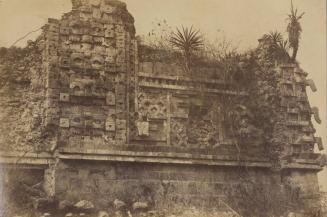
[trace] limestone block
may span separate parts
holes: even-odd
[[[154,69],[153,64],[152,62],[142,62],[144,63],[140,63],[140,68],[141,72],[147,74],[152,74],[153,72],[153,67]]]
[[[70,101],[70,97],[69,94],[65,93],[60,93],[60,101],[63,102],[69,102]]]
[[[100,7],[102,12],[110,14],[114,12],[116,9],[116,7],[115,7],[108,2],[102,1],[101,3],[101,7]]]
[[[126,42],[121,40],[117,40],[116,43],[116,47],[120,50],[121,50],[125,49],[126,45]]]
[[[149,136],[149,122],[147,121],[139,121],[135,124],[137,125],[138,133],[139,136]]]
[[[60,49],[63,50],[69,50],[70,48],[70,44],[69,40],[64,39],[60,39],[63,41],[60,43]]]
[[[76,35],[80,35],[84,34],[83,25],[84,25],[82,21],[80,20],[74,20],[70,22],[69,25],[71,29],[71,33]]]
[[[319,124],[321,124],[322,121],[321,121],[319,113],[319,109],[317,107],[313,107],[312,106],[311,111],[314,116],[315,121]]]
[[[116,63],[116,72],[126,73],[127,71],[127,64],[125,63]]]
[[[60,121],[59,126],[62,128],[69,128],[70,127],[70,123],[69,119],[65,118],[60,118]]]
[[[83,35],[82,38],[81,42],[88,43],[92,44],[93,42],[93,37],[89,35]]]
[[[323,151],[324,149],[323,143],[322,142],[322,138],[320,137],[315,137],[315,142],[317,143],[319,151]]]
[[[93,12],[91,11],[81,11],[80,15],[81,19],[85,21],[91,19],[93,16]]]
[[[93,128],[93,121],[91,117],[84,117],[84,121],[86,129],[87,128]]]
[[[73,43],[73,42],[69,44],[69,49],[73,51],[73,52],[77,52],[80,53],[81,51],[81,45],[78,41],[78,43]]]
[[[56,117],[52,115],[48,114],[47,115],[45,119],[45,124],[46,126],[53,125],[58,125],[59,119]]]
[[[126,129],[126,120],[118,120],[120,119],[116,120],[117,129],[119,130],[123,130]]]
[[[149,207],[148,203],[146,202],[134,202],[132,206],[133,208],[133,210],[146,209]]]
[[[72,42],[76,42],[76,43],[81,41],[81,36],[79,35],[71,35],[73,34],[69,35],[69,41]]]
[[[107,24],[104,26],[105,30],[105,37],[108,38],[114,38],[115,36],[115,32],[114,25],[110,24]]]
[[[100,55],[93,55],[91,59],[92,69],[100,70],[104,68],[104,60],[102,56]]]
[[[59,86],[59,81],[56,79],[47,79],[46,84],[46,88],[58,88]]]
[[[58,25],[59,21],[58,19],[50,18],[48,18],[48,23],[51,24]]]
[[[126,57],[124,53],[119,53],[121,54],[117,55],[116,62],[119,63],[124,63],[126,61]]]
[[[72,116],[70,123],[70,127],[72,127],[83,128],[84,126],[84,121],[83,117],[79,116],[81,115],[75,116],[76,115]]]
[[[70,88],[74,90],[74,92],[77,91],[83,91],[89,89],[95,85],[95,81],[91,79],[87,78],[71,77],[70,82]]]
[[[101,54],[105,54],[106,50],[106,48],[104,46],[100,45],[94,45],[94,52],[103,55]],[[100,43],[102,44],[103,42],[102,38]]]
[[[112,64],[116,62],[117,53],[117,49],[116,49],[113,47],[108,47],[110,48],[106,48],[106,57],[105,61],[109,63],[110,64]]]
[[[59,31],[59,25],[58,24],[54,24],[50,23],[52,24],[48,24],[48,33],[58,33]]]
[[[105,127],[104,118],[98,117],[96,118],[94,118],[92,124],[92,128],[97,129],[104,129]]]
[[[102,44],[104,41],[104,37],[100,36],[93,36],[93,42],[95,43]]]
[[[109,214],[105,211],[101,211],[98,213],[98,217],[109,217]]]
[[[119,111],[124,111],[125,109],[125,103],[122,103],[116,102],[116,110]]]
[[[101,19],[102,15],[101,17],[101,13],[100,8],[94,8],[93,11],[93,18],[97,19]]]
[[[312,135],[311,136],[303,135],[299,137],[299,142],[309,143],[313,143],[315,141]]]
[[[123,143],[127,142],[126,141],[126,131],[116,131],[116,137],[115,135],[116,140],[119,140]]]
[[[77,209],[86,210],[94,209],[95,208],[92,202],[84,200],[80,201],[73,206],[77,208]]]
[[[108,72],[116,72],[116,64],[111,64],[106,62],[105,65],[105,71]]]
[[[81,53],[75,53],[71,54],[70,62],[72,67],[83,68],[84,64],[84,55]]]
[[[126,203],[118,199],[115,199],[113,203],[115,208],[115,209],[119,210],[123,209],[126,205]]]
[[[306,82],[308,86],[309,85],[312,91],[315,92],[317,91],[317,89],[315,84],[313,80],[312,79],[308,79]]]
[[[114,20],[113,15],[107,13],[103,13],[102,16],[102,21],[106,23],[106,24],[110,24],[114,23]]]
[[[59,94],[59,89],[54,89],[50,88],[46,90],[46,96],[50,98],[57,98],[57,97]]]
[[[86,4],[85,3],[81,5],[79,9],[81,12],[92,13],[92,9],[90,4],[88,4],[90,3]]]
[[[48,42],[57,43],[59,39],[59,34],[58,33],[54,33],[52,32],[47,34],[47,38]]]
[[[122,25],[116,25],[115,27],[116,31],[118,34],[116,35],[120,36],[124,35],[125,31],[124,26]]]
[[[60,26],[60,34],[63,35],[69,35],[70,31],[70,28],[67,26]]]
[[[83,53],[87,51],[90,51],[92,48],[92,44],[87,42],[84,42],[79,45],[80,47],[79,51]]]
[[[112,118],[108,118],[110,119],[107,119],[105,129],[107,130],[105,131],[114,132],[116,130],[115,123],[115,122]]]
[[[115,99],[115,94],[114,93],[110,91],[110,92],[107,93],[106,100],[107,105],[115,105],[116,104]]]
[[[91,35],[93,36],[104,37],[104,28],[103,24],[99,23],[94,23],[94,21],[91,25]]]
[[[93,55],[92,54],[91,50],[83,49],[85,59],[86,58],[89,58]]]

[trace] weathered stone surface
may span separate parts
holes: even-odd
[[[126,4],[115,0],[73,0],[73,10],[63,15],[61,20],[49,19],[40,37],[23,49],[12,48],[1,50],[0,67],[0,143],[5,155],[10,155],[9,151],[21,151],[24,165],[31,159],[26,153],[32,152],[36,155],[31,162],[37,162],[44,151],[53,158],[51,162],[46,159],[37,165],[46,169],[44,175],[44,188],[49,196],[59,196],[59,209],[68,211],[72,205],[69,201],[85,198],[74,205],[75,209],[85,212],[99,205],[105,206],[112,202],[117,216],[125,216],[127,209],[139,210],[154,207],[165,209],[188,205],[214,207],[223,198],[235,204],[247,201],[238,190],[248,191],[247,184],[262,184],[264,189],[275,189],[268,194],[283,191],[282,199],[299,191],[310,201],[319,190],[316,173],[321,167],[314,153],[315,143],[322,150],[323,146],[317,138],[311,120],[312,113],[317,122],[321,122],[316,108],[310,108],[306,92],[307,85],[316,90],[314,83],[306,78],[307,74],[296,64],[280,64],[277,68],[262,62],[263,71],[272,71],[280,77],[276,85],[269,86],[266,81],[258,79],[254,91],[245,84],[255,84],[249,81],[240,84],[236,74],[227,79],[223,69],[213,65],[197,65],[188,72],[175,62],[150,56],[151,52],[146,53],[135,37],[134,19],[127,9]],[[276,121],[280,125],[275,135],[265,135],[263,131],[275,122],[265,116],[277,113],[285,119]],[[279,156],[267,156],[267,138],[284,145],[271,151],[282,150]],[[270,107],[270,89],[279,94],[280,106]],[[244,72],[245,62],[244,58],[229,67]],[[258,61],[264,61],[264,41],[260,40]],[[47,203],[46,198],[36,202],[36,209],[43,203]],[[216,215],[230,217],[230,211]],[[108,213],[100,211],[99,216],[106,217]],[[262,97],[255,97],[257,92],[263,92]],[[326,159],[320,158],[321,164],[326,164]],[[198,217],[202,214],[191,209]],[[282,202],[295,202],[289,198]],[[290,195],[285,189],[294,191]],[[259,116],[265,121],[258,121]],[[245,190],[241,188],[244,181]],[[65,216],[73,216],[72,212]]]
[[[58,209],[60,210],[64,210],[72,208],[74,205],[72,202],[65,200],[61,201],[60,201],[58,205]]]
[[[125,202],[122,201],[118,199],[115,199],[113,203],[115,208],[115,209],[120,210],[125,208],[126,206]]]
[[[147,202],[134,202],[132,206],[133,210],[135,210],[144,209],[142,210],[149,208],[149,206]]]
[[[82,200],[78,202],[73,206],[76,208],[82,210],[90,210],[95,208],[95,207],[92,202],[86,200]]]
[[[98,213],[98,217],[109,217],[109,213],[105,211],[101,211]]]

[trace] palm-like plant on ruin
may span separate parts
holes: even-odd
[[[289,43],[288,41],[283,39],[283,37],[281,33],[277,31],[272,31],[268,34],[265,34],[263,37],[264,40],[269,43],[269,53],[273,59],[278,61],[281,62],[285,61],[289,61],[291,58],[288,52],[289,48]]]
[[[200,34],[200,31],[198,30],[193,29],[193,27],[187,28],[189,27],[183,27],[183,25],[181,29],[177,28],[176,27],[176,31],[172,32],[171,37],[170,35],[169,41],[172,45],[183,52],[185,58],[185,62],[186,70],[189,71],[190,69],[191,57],[193,52],[200,49],[203,45],[203,38]]]
[[[294,10],[293,4],[291,1],[291,12],[288,16],[288,24],[287,29],[289,41],[289,47],[292,48],[293,52],[291,60],[295,62],[299,46],[299,41],[301,37],[302,29],[300,22],[300,20],[303,16],[305,14],[304,12],[299,15],[297,9]]]

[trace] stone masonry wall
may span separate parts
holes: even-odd
[[[237,191],[237,185],[241,183],[244,170],[238,167],[227,167],[188,165],[160,164],[109,162],[63,161],[57,166],[56,179],[56,194],[61,200],[65,199],[73,202],[81,200],[88,200],[93,201],[98,207],[110,207],[115,199],[120,199],[130,205],[134,202],[148,202],[153,208],[160,209],[167,209],[172,210],[177,207],[186,207],[191,206],[212,208],[218,205],[220,199],[226,202],[231,202],[229,197],[233,191]],[[255,182],[265,185],[268,189],[274,185],[279,185],[281,180],[279,175],[273,174],[271,171],[263,169],[249,169],[248,176]]]
[[[30,42],[28,46],[22,49],[16,48],[2,49],[0,60],[0,80],[1,84],[0,91],[0,127],[1,133],[0,138],[1,150],[10,151],[20,151],[35,152],[49,150],[48,146],[51,142],[54,132],[45,128],[45,108],[46,96],[45,90],[46,74],[44,73],[44,61],[43,57],[44,45],[44,35],[42,35],[34,42]]]

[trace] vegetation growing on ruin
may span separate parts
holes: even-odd
[[[229,129],[236,139],[236,145],[239,151],[239,160],[241,161],[243,151],[248,148],[255,141],[260,141],[265,148],[266,155],[270,158],[274,169],[279,170],[281,166],[281,160],[284,156],[285,150],[288,144],[287,132],[285,124],[286,118],[281,106],[281,91],[278,85],[281,78],[277,67],[282,64],[298,64],[296,59],[302,30],[300,21],[304,13],[299,14],[292,4],[286,29],[287,37],[277,31],[272,31],[262,36],[258,47],[248,51],[242,52],[229,42],[225,40],[214,43],[204,39],[198,30],[191,33],[196,40],[194,49],[190,49],[190,42],[183,40],[191,28],[174,29],[165,22],[158,22],[156,27],[147,36],[143,38],[140,44],[140,54],[142,61],[175,63],[184,69],[184,76],[200,78],[207,77],[198,66],[216,68],[217,75],[208,79],[217,78],[230,82],[235,91],[245,91],[249,93],[247,97],[236,97],[222,96],[223,112],[225,119],[231,127]],[[243,180],[239,186],[235,186],[236,191],[230,191],[230,197],[237,200],[230,202],[243,211],[243,216],[262,216],[283,215],[285,210],[301,208],[301,199],[298,194],[299,186],[285,182],[282,188],[284,192],[289,192],[288,196],[293,198],[287,198],[278,189],[282,186],[276,186],[276,189],[267,189],[263,183],[259,184],[245,174],[239,177]],[[240,112],[243,106],[248,110]],[[240,113],[245,112],[246,119]],[[286,205],[286,201],[291,202]],[[249,206],[254,208],[249,210]]]

